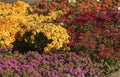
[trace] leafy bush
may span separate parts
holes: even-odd
[[[22,28],[19,28],[23,25],[22,24],[26,22],[24,18],[25,15],[27,15],[29,14],[25,11],[28,9],[32,11],[32,9],[29,4],[25,4],[27,3],[20,1],[18,1],[13,4],[6,4],[2,2],[0,2],[1,6],[0,4],[1,8],[0,6],[0,25],[1,23],[0,30],[0,47],[4,47],[9,46],[12,48],[14,46],[10,44],[15,41],[15,34]]]
[[[119,44],[119,38],[118,40],[120,33],[119,24],[120,24],[119,20],[120,16],[119,12],[114,10],[115,11],[107,11],[106,14],[97,14],[93,12],[88,12],[82,13],[77,17],[73,19],[69,24],[68,22],[67,29],[68,31],[71,36],[71,41],[70,39],[69,45],[70,45],[72,50],[75,51],[76,49],[77,53],[79,51],[90,53],[89,54],[92,58],[92,59],[101,63],[104,65],[106,66],[104,67],[108,68],[118,63],[119,55],[119,47],[120,49],[118,42]],[[101,60],[103,60],[104,58],[104,62],[102,63]],[[109,71],[106,68],[105,73],[107,71]],[[106,63],[106,64],[104,63],[105,61]],[[110,68],[109,72],[111,70]]]
[[[1,27],[0,34],[1,32],[0,41],[1,47],[9,46],[14,49],[12,50],[19,48],[19,49],[24,50],[23,46],[28,47],[25,49],[28,50],[32,49],[33,50],[35,50],[42,51],[44,48],[44,51],[57,50],[58,50],[62,48],[62,51],[68,42],[68,37],[69,37],[66,30],[62,27],[61,23],[55,23],[55,20],[64,13],[60,11],[51,12],[46,16],[34,14],[29,14],[28,12],[29,10],[30,12],[29,7],[31,8],[28,4],[21,1],[15,2],[17,3],[7,5],[8,4],[0,3],[4,5],[1,5],[1,10],[4,9],[8,12],[4,14],[4,11],[2,12],[0,17],[1,17],[0,21],[1,23]],[[14,9],[21,9],[22,4],[24,6],[24,10],[22,11],[17,11]],[[5,7],[6,6],[8,6],[9,7],[7,8],[11,10],[6,10]],[[12,6],[16,6],[17,7],[12,7]],[[31,48],[29,49],[27,49],[27,48]],[[20,45],[21,47],[18,46]],[[41,34],[42,33],[44,34]],[[43,38],[44,37],[46,38]],[[49,43],[51,44],[48,44]]]
[[[69,37],[67,33],[66,29],[62,28],[64,27],[54,25],[54,24],[49,23],[47,24],[37,26],[33,26],[36,27],[34,30],[26,31],[22,37],[19,35],[21,35],[19,31],[17,35],[16,33],[16,38],[17,36],[16,40],[13,45],[15,46],[13,47],[17,47],[14,49],[19,49],[17,48],[24,50],[24,48],[25,46],[25,49],[30,50],[44,51],[42,50],[49,52],[47,51],[61,50],[62,47],[62,51],[66,46],[67,48],[66,44],[68,43],[68,37]]]
[[[119,7],[119,1],[117,0],[109,0],[111,1],[105,0],[98,0],[100,1],[94,0],[95,1],[87,0],[76,0],[76,2],[69,2],[69,0],[59,0],[61,1],[55,0],[49,1],[49,2],[45,0],[43,0],[39,2],[34,2],[34,6],[32,7],[35,9],[33,9],[35,13],[40,14],[46,14],[50,12],[58,10],[62,10],[62,11],[67,13],[68,15],[70,12],[74,12],[76,15],[79,11],[79,13],[82,12],[89,12],[93,11],[98,13],[102,11],[104,11],[104,12],[109,9],[114,9]]]
[[[52,40],[48,40],[46,36],[42,33],[37,33],[35,37],[34,35],[34,39],[32,39],[30,38],[32,34],[31,32],[27,32],[22,36],[25,38],[21,38],[25,40],[22,40],[16,39],[15,43],[14,41],[13,43],[14,47],[12,49],[14,52],[15,50],[22,51],[20,52],[25,53],[27,52],[21,52],[23,51],[25,51],[32,50],[37,51],[41,53],[44,51],[44,47],[47,47],[47,43],[48,44],[52,42]]]

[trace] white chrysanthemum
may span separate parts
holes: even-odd
[[[76,0],[67,0],[70,2],[76,2]]]
[[[119,12],[120,11],[120,7],[118,7]]]

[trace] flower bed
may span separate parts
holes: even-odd
[[[120,12],[117,8],[120,3],[114,0],[108,1],[107,0],[101,1],[95,1],[87,0],[72,2],[68,2],[67,0],[61,1],[50,1],[46,2],[45,0],[41,0],[40,3],[36,2],[32,6],[22,1],[18,1],[12,4],[6,4],[0,1],[0,71],[0,75],[4,77],[4,76],[8,77],[10,76],[17,77],[15,76],[22,77],[30,77],[34,76],[41,77],[78,77],[101,77],[111,73],[119,69],[120,53],[120,39],[119,41],[120,33]]]
[[[95,69],[98,68],[102,68],[102,65],[98,64],[99,63],[95,63],[93,64],[90,59],[91,58],[83,57],[80,55],[78,55],[74,52],[67,52],[59,54],[58,53],[50,54],[44,54],[40,55],[39,53],[31,51],[29,51],[24,55],[22,55],[17,51],[16,50],[14,54],[8,53],[7,54],[1,53],[3,55],[0,55],[0,76],[4,76],[8,77],[10,76],[17,77],[15,76],[26,77],[33,77],[31,76],[44,77],[48,76],[51,77],[66,77],[68,76],[73,77],[77,77],[79,76],[84,77],[88,76],[97,77],[101,74],[102,71],[99,69]]]

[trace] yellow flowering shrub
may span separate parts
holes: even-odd
[[[29,8],[32,12],[31,6],[30,8],[29,4],[25,4],[27,3],[20,1],[18,1],[13,4],[6,4],[2,2],[0,2],[0,41],[1,47],[8,46],[12,46],[11,43],[15,41],[15,36],[16,32],[17,32],[21,29],[20,25],[21,27],[23,22],[25,25],[26,20],[25,22],[24,16],[27,15],[26,9],[27,9]]]
[[[62,11],[56,11],[52,12],[45,16],[36,14],[28,14],[27,10],[32,12],[32,9],[30,5],[26,3],[21,1],[18,1],[12,4],[6,4],[2,2],[0,2],[0,43],[1,47],[8,46],[15,47],[13,46],[16,41],[21,44],[22,44],[21,41],[25,43],[32,44],[30,45],[36,48],[42,48],[39,45],[43,46],[39,43],[42,43],[42,39],[46,45],[42,45],[45,47],[42,47],[44,51],[57,50],[58,50],[64,47],[68,42],[68,37],[67,30],[61,26],[61,23],[55,23],[54,21],[60,16],[64,14]],[[26,34],[29,33],[30,33],[30,35]],[[43,38],[45,35],[45,39]],[[50,39],[51,41],[50,43],[49,41]],[[36,40],[39,39],[40,37],[40,40]],[[43,34],[43,35],[41,34],[42,32]],[[48,40],[48,43],[47,41]]]
[[[44,51],[49,51],[53,49],[53,50],[57,50],[61,48],[66,44],[68,43],[68,37],[69,37],[67,33],[67,30],[61,26],[63,24],[59,23],[61,24],[56,23],[58,24],[50,23],[53,22],[48,20],[50,20],[50,16],[41,16],[43,15],[38,16],[37,14],[32,14],[34,15],[30,15],[25,18],[27,21],[27,23],[25,23],[23,28],[20,30],[20,34],[17,36],[21,36],[16,38],[18,38],[18,39],[22,37],[26,31],[27,32],[31,32],[31,35],[29,36],[30,39],[27,39],[23,37],[22,40],[23,38],[25,42],[31,41],[30,40],[31,38],[32,41],[33,39],[35,44],[37,42],[39,42],[34,40],[35,38],[36,34],[43,33],[44,33],[44,34],[47,38],[48,40],[52,40],[52,42],[48,44],[47,45],[44,49]],[[46,22],[47,20],[47,24]],[[42,40],[44,40],[43,38]],[[41,18],[43,19],[40,19]]]
[[[2,47],[6,46],[10,46],[11,43],[15,41],[15,36],[16,32],[20,30],[19,24],[15,22],[18,20],[14,19],[14,17],[8,17],[10,16],[6,17],[0,18],[0,43]]]
[[[68,37],[69,37],[67,33],[67,30],[59,25],[55,25],[55,24],[50,23],[48,24],[44,24],[43,26],[43,24],[38,27],[40,28],[36,29],[37,33],[41,32],[44,33],[47,38],[53,40],[50,44],[47,44],[47,47],[44,48],[45,51],[49,51],[49,50],[53,49],[53,48],[58,50],[59,49],[62,47],[63,47],[63,45],[68,43]]]
[[[12,4],[6,4],[2,2],[0,2],[0,15],[4,15],[4,16],[8,15],[17,14],[22,14],[23,15],[27,14],[26,11],[26,9],[29,9],[32,13],[32,9],[30,5],[22,1],[18,1]]]

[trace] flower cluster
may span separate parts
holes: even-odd
[[[27,32],[32,32],[32,35],[28,38],[31,38],[33,40],[36,35],[36,34],[41,32],[42,33],[49,39],[53,40],[53,41],[50,45],[49,43],[45,49],[44,47],[45,51],[48,51],[52,49],[52,48],[56,49],[60,49],[64,44],[68,43],[68,35],[66,30],[62,27],[61,28],[61,24],[56,23],[55,25],[54,22],[57,18],[58,17],[64,14],[63,12],[59,11],[52,12],[50,13],[46,16],[34,14],[26,14],[29,12],[26,12],[30,6],[26,3],[19,1],[13,4],[9,4],[7,5],[8,4],[0,3],[2,4],[1,7],[2,7],[1,10],[4,9],[5,9],[6,13],[4,14],[4,11],[0,13],[3,13],[0,17],[1,17],[0,20],[1,25],[0,36],[0,41],[1,47],[10,46],[14,47],[13,46],[12,43],[17,39],[22,40],[22,36],[24,40],[23,34],[24,35]],[[6,7],[8,7],[8,5],[9,5],[9,8],[7,9],[11,8],[13,9],[7,10]],[[23,6],[23,10],[21,12],[20,9],[22,9]],[[16,13],[11,13],[11,11],[15,12]],[[26,38],[25,41],[28,41]],[[44,40],[43,38],[42,40]],[[36,42],[35,40],[34,42]],[[39,42],[38,40],[37,42]]]
[[[22,25],[26,22],[24,18],[25,15],[27,15],[27,11],[25,10],[29,9],[30,10],[31,8],[28,3],[27,5],[26,3],[21,1],[18,1],[13,4],[6,4],[2,2],[0,2],[0,26],[1,24],[0,29],[0,43],[1,47],[9,46],[14,47],[10,44],[15,41],[15,37],[16,33],[20,30]]]
[[[86,12],[90,11],[88,12],[93,11],[99,13],[102,11],[103,12],[104,12],[109,9],[117,9],[119,6],[119,2],[120,4],[119,0],[99,0],[101,1],[93,0],[95,1],[87,0],[78,0],[75,2],[71,2],[68,0],[59,1],[55,0],[51,1],[42,0],[38,3],[39,2],[34,2],[34,6],[32,7],[35,9],[33,9],[35,13],[40,14],[46,14],[46,13],[58,10],[62,10],[62,11],[67,13],[67,15],[71,13],[72,12],[71,16],[72,14],[76,14],[75,15],[81,12]]]
[[[91,55],[91,57],[97,61],[102,63],[106,67],[110,66],[110,67],[114,64],[117,64],[116,59],[119,60],[119,53],[120,55],[119,48],[120,48],[119,43],[120,30],[119,26],[120,22],[120,15],[118,11],[114,10],[109,10],[105,12],[107,13],[97,14],[93,12],[88,12],[80,13],[79,16],[76,17],[68,23],[66,27],[68,31],[71,36],[71,40],[70,40],[69,44],[71,47],[71,49],[78,52],[78,51],[87,52]],[[102,62],[101,61],[103,59],[105,60]],[[108,70],[107,68],[106,71],[108,71]],[[109,70],[110,72],[111,69]],[[106,61],[106,65],[105,63]]]
[[[100,62],[107,67],[112,65],[113,64],[117,63],[115,59],[119,60],[120,55],[119,48],[120,50],[119,41],[118,37],[119,39],[120,30],[119,26],[120,22],[120,14],[118,9],[117,9],[119,6],[119,1],[117,0],[98,0],[100,1],[94,0],[95,1],[87,0],[77,0],[76,4],[75,2],[73,2],[69,3],[68,0],[60,1],[56,1],[56,0],[49,2],[45,2],[45,0],[42,0],[42,2],[34,4],[34,12],[37,12],[35,13],[40,14],[57,10],[61,10],[66,13],[62,16],[56,21],[62,22],[66,25],[65,26],[67,29],[70,36],[70,40],[69,45],[71,48],[71,50],[79,52],[79,51],[86,52],[95,60],[99,62]],[[100,61],[104,59],[103,63]],[[50,9],[49,7],[50,5]],[[108,71],[107,69],[106,71]],[[109,65],[106,65],[107,64]]]
[[[74,52],[67,52],[59,54],[55,53],[56,54],[43,54],[41,55],[36,52],[29,51],[26,55],[21,55],[16,51],[14,55],[11,54],[11,57],[7,55],[5,57],[2,55],[0,55],[0,76],[10,76],[17,77],[15,76],[22,77],[20,76],[28,77],[26,76],[30,77],[35,76],[40,77],[44,77],[48,76],[53,77],[57,76],[64,77],[70,76],[79,77],[77,76],[86,77],[98,77],[103,72],[100,70],[95,68],[101,68],[102,66],[102,65],[95,63],[93,64],[90,59],[91,58],[85,58],[79,55],[78,55]]]
[[[59,49],[62,47],[64,47],[62,46],[66,44],[70,41],[68,41],[68,37],[69,37],[67,33],[67,30],[59,25],[57,26],[53,24],[43,24],[45,25],[41,25],[40,27],[41,28],[36,31],[39,33],[39,31],[43,33],[44,33],[47,38],[52,40],[53,41],[49,44],[46,45],[48,46],[43,49],[46,51],[48,51],[52,49],[53,48],[58,50]],[[48,25],[48,26],[47,27],[47,25]],[[41,29],[41,30],[40,31],[40,29]]]
[[[15,33],[20,30],[20,26],[19,28],[18,23],[16,23],[17,19],[16,21],[14,17],[16,16],[14,16],[10,17],[12,16],[8,16],[6,17],[1,17],[0,20],[0,25],[1,23],[0,30],[0,41],[1,47],[7,46],[11,46],[11,43],[15,41]]]
[[[109,16],[108,17],[108,13],[109,13],[111,12],[109,11],[105,14],[96,14],[92,12],[82,13],[81,13],[79,17],[74,18],[72,22],[69,23],[67,28],[72,37],[71,36],[70,46],[78,46],[77,48],[78,50],[84,47],[84,48],[88,50],[89,48],[90,52],[93,51],[97,51],[101,52],[101,45],[103,46],[104,44],[104,48],[119,48],[119,46],[115,46],[115,41],[113,40],[120,40],[118,39],[117,39],[119,35],[119,20],[120,20],[119,18],[120,16],[118,12],[116,11],[112,11],[110,16],[110,13]],[[86,51],[85,49],[84,51]]]
[[[120,1],[116,0],[98,0],[100,1],[94,0],[76,0],[76,2],[71,2],[67,0],[63,0],[57,1],[59,0],[50,1],[46,2],[46,0],[40,0],[40,3],[34,3],[34,6],[30,6],[30,5],[22,1],[18,1],[12,4],[6,4],[0,1],[0,76],[5,76],[9,77],[10,76],[17,77],[21,76],[26,77],[30,77],[34,76],[41,77],[49,77],[47,76],[56,77],[58,76],[63,77],[79,77],[77,76],[84,77],[98,77],[103,74],[107,74],[119,67],[120,57],[120,11],[118,7]],[[24,55],[13,50],[23,51]],[[38,54],[45,51],[50,53]],[[70,50],[72,52],[66,52],[66,50]],[[11,51],[11,47],[13,52],[6,52]],[[37,51],[39,52],[32,52]]]
[[[19,14],[25,15],[26,13],[26,9],[29,9],[32,13],[32,9],[30,5],[22,1],[18,1],[12,4],[6,4],[2,2],[0,2],[0,7],[1,5],[0,10],[0,16],[4,16],[8,15]]]
[[[94,0],[95,1],[87,0],[82,0],[84,1],[80,1],[79,6],[81,9],[80,8],[81,13],[83,11],[89,12],[87,11],[92,11],[99,12],[104,11],[104,12],[109,9],[114,9],[118,7],[119,5],[119,1],[115,0],[98,0],[100,1]]]
[[[44,24],[34,25],[29,25],[25,28],[24,29],[23,31],[18,31],[20,32],[16,34],[17,36],[16,40],[17,39],[19,41],[25,40],[23,41],[27,43],[30,45],[34,45],[36,49],[37,47],[41,48],[39,50],[42,48],[44,48],[44,51],[56,50],[60,50],[62,47],[62,51],[64,48],[65,50],[67,46],[66,45],[69,41],[68,39],[69,37],[66,29],[60,26],[61,25],[57,25],[50,23],[42,23]],[[28,30],[28,27],[32,27],[30,28]],[[22,36],[22,37],[20,36],[21,34]],[[44,33],[42,34],[39,33]],[[47,36],[47,40],[46,38]]]
[[[12,49],[8,46],[7,46],[3,48],[0,48],[0,52],[6,52],[11,50]]]
[[[34,41],[35,44],[36,43],[40,41],[35,41],[36,40],[35,36],[36,38],[36,34],[41,33],[42,33],[46,36],[48,40],[52,40],[52,43],[48,44],[44,49],[44,51],[50,51],[52,49],[56,49],[54,50],[58,49],[57,50],[64,46],[68,43],[68,39],[69,37],[67,33],[67,30],[61,26],[64,24],[60,23],[56,23],[55,25],[53,21],[55,21],[57,17],[63,14],[61,11],[57,11],[49,13],[49,15],[47,16],[39,15],[39,16],[36,14],[32,14],[25,17],[25,20],[28,22],[24,24],[24,29],[23,27],[21,31],[20,29],[20,36],[21,34],[20,38],[18,34],[17,40],[18,39],[19,39],[23,36],[25,32],[32,32],[31,36],[29,37],[27,37]],[[24,38],[27,42],[28,41],[27,39],[23,37],[23,40]],[[44,40],[43,38],[42,40]]]

